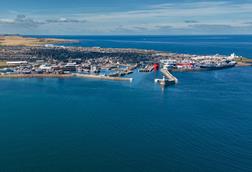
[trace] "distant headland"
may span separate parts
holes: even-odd
[[[53,44],[68,43],[72,43],[77,42],[79,41],[73,40],[64,39],[48,38],[38,38],[26,37],[18,35],[13,35],[3,34],[5,35],[0,35],[0,46],[39,46],[47,44]]]

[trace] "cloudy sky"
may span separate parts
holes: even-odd
[[[164,34],[168,35],[189,34],[252,34],[252,0],[173,0],[0,0],[0,33],[36,34],[47,35],[49,34],[58,35],[66,34],[71,35],[138,35],[142,34],[147,35],[160,35]]]

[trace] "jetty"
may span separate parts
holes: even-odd
[[[162,74],[167,78],[170,83],[178,84],[176,83],[178,83],[178,79],[174,76],[166,69],[162,68],[164,69],[161,69]]]
[[[129,78],[115,77],[101,75],[97,75],[83,74],[74,74],[72,75],[80,78],[96,79],[106,80],[121,81],[128,81],[132,82],[133,80],[133,78]]]
[[[133,78],[130,78],[114,77],[100,75],[82,74],[2,74],[1,73],[0,78],[71,78],[76,77],[80,78],[97,79],[105,80],[122,81],[128,81],[132,82],[133,80]]]
[[[0,78],[69,78],[74,76],[71,74],[2,74],[1,73]]]
[[[163,86],[167,86],[176,84],[174,80],[167,79],[164,75],[163,78],[164,79],[157,79],[153,80],[156,82],[154,83],[158,83]]]

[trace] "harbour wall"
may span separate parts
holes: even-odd
[[[165,77],[166,77],[170,80],[175,82],[177,84],[178,83],[178,79],[171,74],[167,69],[161,69],[161,71]]]
[[[2,74],[4,75],[0,75],[0,78],[67,78],[76,77],[80,78],[95,79],[107,80],[120,81],[128,81],[132,82],[133,80],[133,78],[129,78],[113,77],[98,75],[80,74]]]

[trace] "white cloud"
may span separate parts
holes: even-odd
[[[15,20],[11,19],[0,19],[0,24],[11,24],[15,23]]]
[[[64,17],[57,19],[48,19],[47,18],[46,23],[85,23],[86,21],[87,20],[77,19],[76,19],[62,18]]]
[[[0,24],[3,25],[13,25],[21,27],[37,27],[42,24],[44,24],[43,22],[34,20],[35,19],[28,18],[24,15],[17,15],[16,18],[12,19],[0,19]]]
[[[62,33],[71,34],[152,34],[152,33],[156,34],[183,33],[185,34],[195,32],[195,33],[199,32],[199,28],[201,28],[201,32],[208,33],[223,33],[225,31],[235,33],[252,33],[248,28],[252,19],[252,3],[233,3],[229,1],[206,1],[204,2],[178,3],[173,3],[159,4],[143,7],[137,10],[102,12],[94,12],[74,14],[73,12],[67,12],[62,16],[55,16],[51,14],[39,16],[36,16],[36,20],[29,17],[23,16],[16,17],[15,19],[0,19],[0,25],[17,25],[20,27],[26,25],[31,27],[35,26],[47,32],[52,28],[51,34],[58,34],[57,31],[62,31]],[[62,26],[55,26],[55,24],[62,24]]]
[[[252,3],[242,4],[235,4],[224,1],[219,2],[205,2],[183,3],[165,4],[161,4],[150,6],[144,9],[130,11],[122,12],[112,12],[104,14],[103,13],[99,14],[79,14],[79,16],[84,16],[84,17],[88,16],[92,20],[112,20],[125,19],[134,20],[146,18],[151,17],[172,17],[176,18],[181,17],[209,17],[214,16],[231,14],[231,16],[238,14],[243,14],[245,13],[252,14]],[[217,20],[219,19],[215,18]]]

